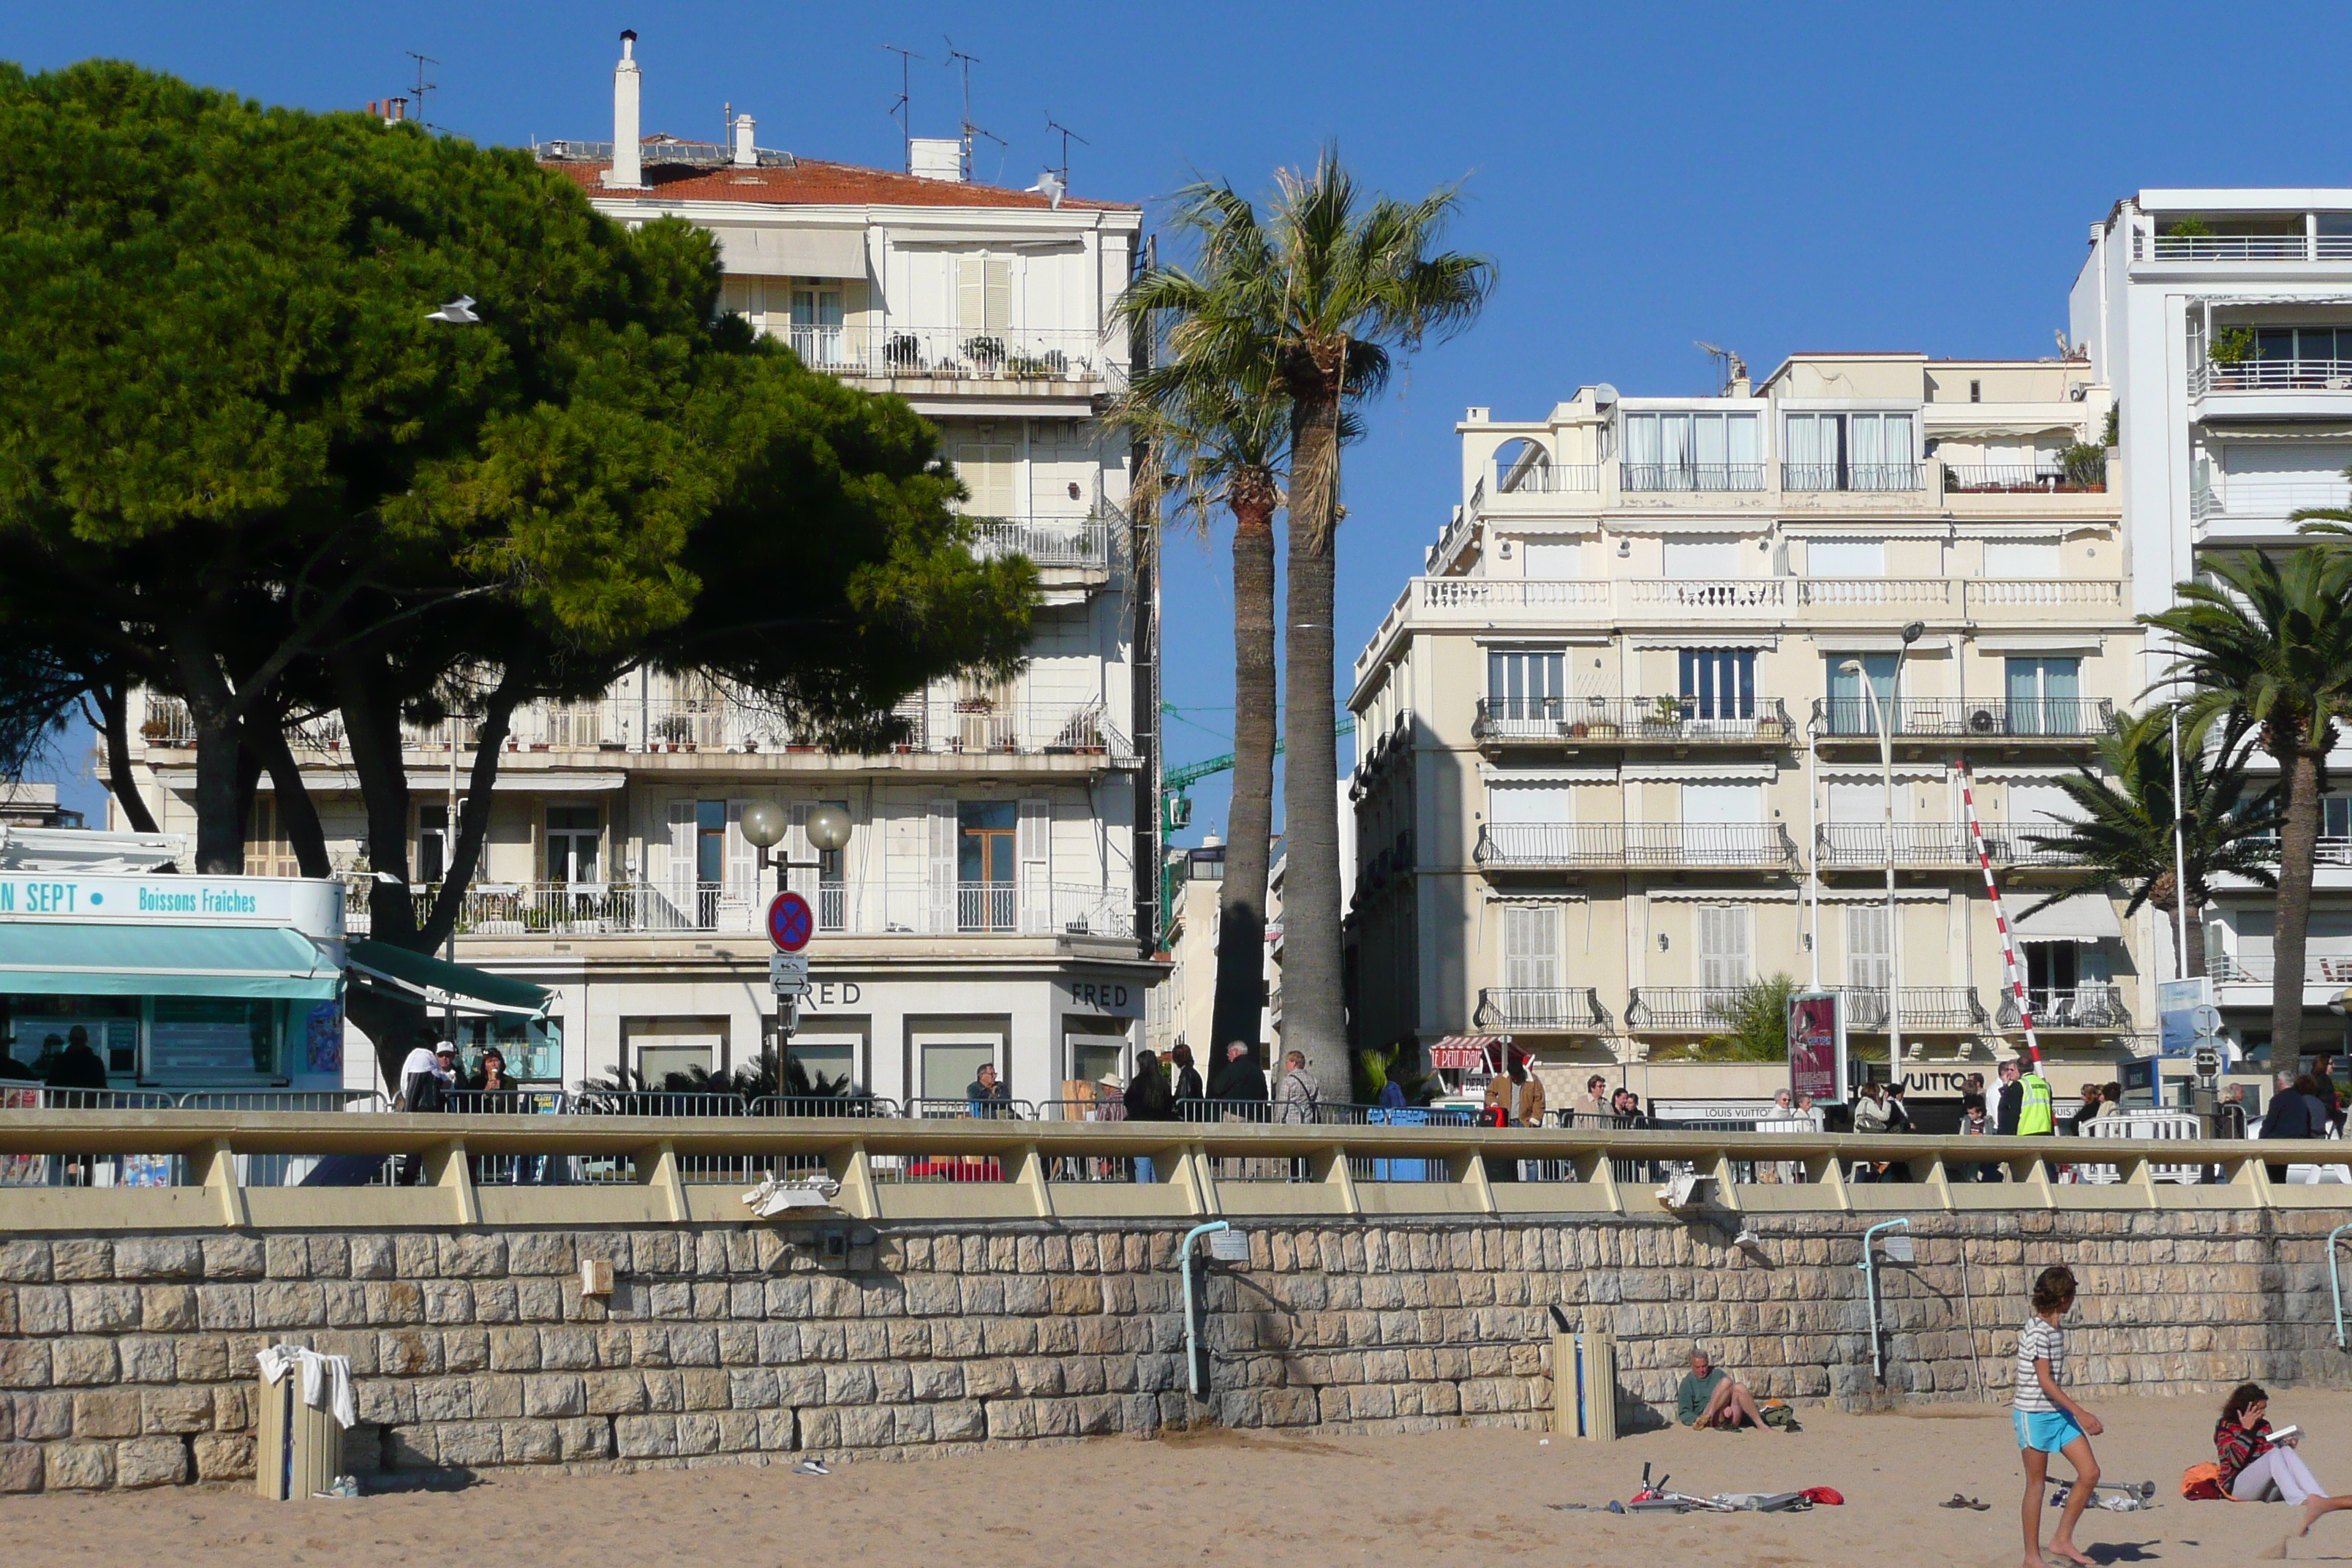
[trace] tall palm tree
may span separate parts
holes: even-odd
[[[1170,502],[1174,521],[1208,530],[1213,511],[1222,505],[1234,518],[1234,761],[1220,905],[1212,1046],[1258,1041],[1263,1002],[1276,711],[1275,513],[1280,506],[1288,447],[1288,407],[1269,364],[1229,366],[1190,350],[1184,328],[1204,300],[1237,285],[1215,213],[1179,212],[1178,224],[1198,236],[1202,259],[1199,268],[1153,267],[1135,280],[1119,306],[1122,316],[1149,324],[1164,342],[1160,362],[1138,376],[1113,411],[1147,453],[1136,488],[1143,496]]]
[[[2056,831],[2023,835],[2030,846],[2067,855],[2082,870],[2070,885],[2020,913],[2095,886],[2118,882],[2128,890],[2127,914],[2151,903],[2170,921],[2179,914],[2184,895],[2176,864],[2171,731],[2174,710],[2163,706],[2137,716],[2123,716],[2098,741],[2098,762],[2061,781],[2074,812]],[[2210,758],[2203,746],[2182,747],[2179,869],[2185,870],[2186,923],[2191,933],[2185,955],[2189,975],[2206,973],[2201,911],[2210,902],[2213,879],[2228,873],[2268,889],[2277,886],[2272,867],[2277,822],[2273,795],[2248,802],[2243,758]]]
[[[2180,604],[2140,621],[2171,635],[2175,655],[2164,683],[2185,689],[2183,745],[2199,745],[2216,724],[2221,725],[2224,759],[2256,747],[2280,763],[2282,775],[2273,1005],[2273,1060],[2290,1064],[2301,1052],[2306,942],[2326,758],[2352,700],[2352,552],[2331,547],[2305,547],[2277,557],[2264,552],[2211,559],[2205,568],[2210,581],[2182,583],[2176,590]]]
[[[1265,219],[1225,183],[1198,183],[1181,195],[1178,209],[1215,233],[1236,287],[1202,301],[1181,330],[1187,351],[1238,374],[1250,366],[1269,366],[1289,402],[1290,444],[1285,694],[1290,722],[1285,788],[1285,1047],[1304,1051],[1322,1096],[1341,1101],[1351,1089],[1341,971],[1336,737],[1325,721],[1334,697],[1335,553],[1347,410],[1384,387],[1394,367],[1393,355],[1465,329],[1475,318],[1494,286],[1495,266],[1487,258],[1433,250],[1461,205],[1455,185],[1411,203],[1363,193],[1327,147],[1310,170],[1282,169]]]

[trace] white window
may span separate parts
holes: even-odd
[[[972,256],[956,258],[957,325],[962,331],[971,332],[1000,332],[1010,327],[1012,294],[1011,262],[1008,258]]]
[[[1522,542],[1524,576],[1531,579],[1567,580],[1580,577],[1582,568],[1582,545],[1575,541],[1529,540]]]
[[[1897,491],[1916,489],[1917,473],[1912,416],[1909,413],[1792,414],[1786,416],[1784,487],[1795,490]]]
[[[1545,720],[1561,717],[1565,695],[1565,652],[1559,649],[1494,649],[1489,651],[1488,713],[1494,718],[1507,720]]]
[[[1621,471],[1622,486],[1627,490],[1755,490],[1763,488],[1757,416],[1752,413],[1697,411],[1629,412],[1625,416],[1624,462]]]
[[[837,365],[842,360],[843,297],[840,289],[803,287],[792,289],[791,340],[793,348],[807,364],[821,366]]]
[[[2061,546],[2057,541],[2008,541],[1993,540],[1986,542],[1984,574],[1988,579],[2052,581],[2061,575]]]
[[[1764,795],[1762,784],[1745,782],[1690,782],[1682,785],[1683,819],[1685,825],[1720,825],[1756,824],[1764,821]]]
[[[1741,575],[1739,542],[1732,539],[1667,539],[1663,549],[1664,575],[1671,581],[1685,583],[1698,580],[1736,579]]]
[[[601,811],[595,806],[551,806],[547,809],[547,879],[556,884],[593,883],[600,881]]]
[[[1864,825],[1874,827],[1883,825],[1886,817],[1885,790],[1881,779],[1830,779],[1825,785],[1828,821],[1834,825]],[[1908,796],[1899,788],[1895,795],[1898,816]]]
[[[993,518],[1016,517],[1017,478],[1016,449],[1011,443],[963,442],[956,447],[956,468],[971,495],[964,509],[969,515]]]
[[[2007,785],[2007,820],[2013,828],[2033,833],[2054,834],[2063,831],[2067,825],[2081,819],[2083,814],[2062,785],[2054,781],[2028,782],[2021,781]]]
[[[1737,990],[1748,984],[1751,978],[1751,911],[1748,907],[1733,905],[1699,905],[1697,910],[1700,984],[1710,991]]]
[[[1507,988],[1526,990],[1551,990],[1559,988],[1559,925],[1558,906],[1507,906],[1504,908],[1505,982]]]
[[[1570,785],[1553,784],[1496,784],[1489,787],[1489,819],[1497,824],[1558,824],[1572,822]]]
[[[1892,953],[1888,911],[1884,904],[1857,904],[1847,907],[1847,973],[1849,985],[1861,990],[1883,991],[1889,985],[1892,970]]]
[[[1880,539],[1816,540],[1807,543],[1807,567],[1809,576],[1830,578],[1866,578],[1884,577],[1886,572],[1885,542]]]

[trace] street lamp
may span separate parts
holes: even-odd
[[[1900,1030],[1900,941],[1896,898],[1896,859],[1895,806],[1892,775],[1892,701],[1899,692],[1902,668],[1909,647],[1925,632],[1924,623],[1915,621],[1903,626],[1888,701],[1881,701],[1862,661],[1849,658],[1841,665],[1842,672],[1857,679],[1881,742],[1886,859],[1885,891],[1889,970],[1887,979],[1887,1014],[1890,1079],[1899,1071],[1903,1055]]]
[[[743,806],[738,823],[745,840],[760,851],[760,867],[764,870],[771,863],[770,850],[783,839],[788,820],[782,805],[762,800]],[[853,824],[847,813],[840,806],[828,803],[814,807],[803,827],[811,847],[822,855],[840,852],[850,843]],[[786,856],[776,857],[772,862],[778,873],[778,891],[786,890],[791,869],[821,869],[822,860],[793,862]]]

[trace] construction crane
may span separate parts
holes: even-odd
[[[1235,756],[1231,752],[1165,771],[1162,777],[1161,820],[1162,839],[1191,825],[1191,800],[1185,792],[1194,784],[1234,768]],[[1160,869],[1160,932],[1165,933],[1172,923],[1178,879],[1170,866],[1164,862]],[[1335,737],[1351,736],[1356,726],[1353,716],[1338,718],[1334,729]],[[1278,738],[1274,748],[1276,755],[1284,753],[1286,744]]]

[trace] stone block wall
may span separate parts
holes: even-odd
[[[1806,1215],[1759,1219],[1759,1245],[1742,1250],[1714,1226],[1642,1218],[1247,1223],[1248,1265],[1197,1263],[1211,1390],[1200,1407],[1188,1399],[1175,1247],[1181,1223],[896,1224],[858,1230],[846,1268],[824,1266],[788,1232],[751,1224],[551,1232],[118,1235],[0,1242],[0,1491],[156,1486],[252,1475],[256,1351],[276,1341],[350,1356],[362,1424],[348,1438],[350,1468],[407,1473],[533,1464],[609,1468],[755,1459],[807,1450],[836,1455],[1149,1432],[1171,1423],[1379,1428],[1548,1421],[1551,1309],[1618,1335],[1624,1423],[1658,1418],[1695,1339],[1765,1394],[1849,1405],[1905,1398],[2005,1399],[2015,1334],[2033,1273],[2068,1262],[2084,1283],[2072,1342],[2082,1386],[2202,1392],[2249,1377],[2284,1384],[2344,1381],[2346,1360],[2334,1347],[2324,1240],[2334,1214],[2249,1211],[1919,1216],[1915,1262],[1881,1268],[1885,1380],[1874,1379],[1858,1240],[1869,1215]],[[611,1298],[582,1296],[579,1263],[597,1258],[615,1265]]]

